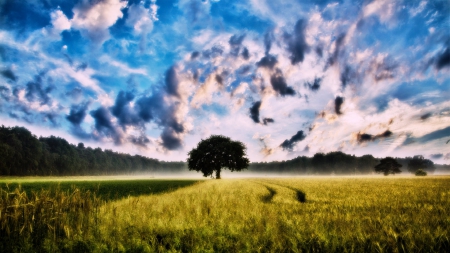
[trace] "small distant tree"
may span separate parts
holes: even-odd
[[[410,160],[409,161],[408,165],[408,169],[411,173],[415,174],[418,170],[422,170],[427,173],[433,173],[435,169],[435,165],[434,164],[431,160],[427,159],[420,155],[416,155]]]
[[[233,141],[228,137],[220,135],[212,135],[207,139],[200,141],[197,146],[189,152],[187,161],[189,170],[194,170],[198,172],[202,172],[204,177],[212,176],[215,171],[216,180],[221,178],[220,174],[222,169],[228,169],[231,171],[240,171],[247,168],[249,165],[249,160],[246,156],[246,146],[241,142],[237,141]]]
[[[375,166],[375,172],[378,173],[382,173],[386,176],[390,174],[402,173],[401,172],[400,168],[403,166],[397,162],[394,158],[390,157],[385,157],[387,158],[382,159],[379,164]]]
[[[417,176],[427,176],[427,172],[421,169],[419,169],[413,173]]]

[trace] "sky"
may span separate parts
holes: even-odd
[[[200,141],[212,135],[223,135],[245,143],[250,161],[273,161],[336,151],[357,155],[371,154],[376,157],[421,155],[438,163],[450,163],[450,88],[450,2],[446,0],[422,1],[406,0],[402,1],[380,0],[367,1],[345,0],[288,1],[254,0],[233,1],[221,0],[128,0],[0,0],[0,124],[7,126],[25,126],[37,136],[59,136],[74,144],[81,142],[88,146],[141,155],[167,161],[186,160],[187,154]]]

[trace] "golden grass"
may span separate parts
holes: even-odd
[[[415,252],[444,251],[449,247],[450,214],[450,181],[449,177],[407,178],[381,178],[306,178],[284,179],[246,179],[212,180],[164,195],[130,198],[108,204],[102,207],[100,230],[106,244],[110,240],[114,242],[116,249],[135,247],[152,251],[213,251],[232,252],[245,251],[252,252],[281,251],[298,252],[302,251],[395,252],[411,251]],[[300,203],[295,195],[298,190],[306,192],[306,203]]]
[[[450,247],[450,177],[441,176],[420,178],[397,177],[309,177],[287,178],[259,178],[208,180],[169,193],[126,198],[121,200],[105,202],[97,208],[92,208],[86,213],[82,207],[84,193],[77,191],[62,193],[46,197],[45,191],[25,200],[19,191],[12,197],[3,192],[1,206],[2,237],[0,252],[6,252],[1,247],[8,240],[6,227],[10,226],[18,238],[22,237],[23,220],[20,212],[29,202],[35,206],[41,201],[52,201],[58,204],[48,210],[40,208],[30,209],[32,214],[42,212],[46,214],[38,222],[45,233],[40,237],[30,232],[27,240],[19,242],[12,252],[40,251],[93,252],[447,252]],[[4,210],[18,210],[19,216],[9,211],[9,220],[4,220]],[[302,193],[306,193],[306,202],[300,202]],[[55,226],[52,217],[61,217]],[[11,203],[18,200],[22,201],[12,208]],[[37,238],[43,242],[35,244]],[[76,197],[70,202],[72,194]]]

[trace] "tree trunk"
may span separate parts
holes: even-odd
[[[217,169],[216,172],[216,179],[221,179],[220,173],[221,171],[221,169]]]

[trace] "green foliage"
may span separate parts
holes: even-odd
[[[181,162],[163,162],[153,159],[137,155],[132,156],[128,154],[118,153],[111,150],[103,150],[100,148],[85,147],[83,143],[80,143],[76,146],[67,142],[65,139],[53,136],[47,137],[40,137],[39,139],[25,128],[21,127],[8,127],[0,126],[0,175],[13,176],[40,175],[55,175],[59,176],[76,175],[108,175],[132,173],[155,172],[164,172],[181,171],[186,169],[185,163]]]
[[[251,163],[248,170],[255,172],[271,173],[271,172],[279,174],[281,173],[294,174],[313,174],[324,175],[335,174],[339,175],[348,174],[368,174],[373,172],[373,167],[380,161],[371,155],[366,155],[359,157],[353,155],[349,155],[338,151],[339,152],[331,152],[326,154],[320,153],[315,154],[312,158],[304,156],[300,156],[291,160],[283,161],[263,162]]]
[[[381,159],[380,164],[376,165],[375,168],[375,172],[379,173],[383,173],[386,176],[390,174],[402,173],[401,172],[400,167],[402,167],[402,165],[397,162],[394,158],[390,157],[385,157],[387,158]]]
[[[421,169],[419,169],[415,171],[415,175],[418,176],[427,176],[427,172]]]
[[[137,196],[151,194],[158,194],[175,190],[184,187],[192,185],[200,181],[197,180],[169,180],[159,179],[113,180],[97,180],[83,181],[75,180],[53,181],[49,180],[31,181],[25,180],[12,180],[4,181],[0,180],[3,186],[6,186],[11,189],[19,188],[23,190],[27,195],[44,190],[57,191],[55,190],[65,191],[69,191],[74,188],[85,191],[95,192],[96,196],[106,200],[115,200],[131,196]]]
[[[58,242],[65,240],[72,240],[76,238],[89,238],[95,231],[94,221],[98,219],[99,208],[102,203],[96,196],[89,191],[81,191],[75,188],[69,191],[62,191],[58,188],[53,191],[43,190],[39,192],[34,192],[28,194],[18,187],[12,192],[7,188],[0,188],[0,248],[1,252],[21,252],[25,251],[34,252],[47,252],[56,251]]]
[[[100,214],[101,207],[110,201],[125,197],[136,196],[147,194],[158,194],[170,191],[193,184],[198,181],[190,180],[112,180],[108,181],[74,181],[52,182],[47,181],[37,182],[23,182],[17,187],[17,183],[10,183],[0,187],[0,252],[90,252],[98,250],[106,252],[111,250],[101,250],[102,242],[95,239],[101,234],[98,226],[101,219]],[[131,247],[135,250],[140,248]]]
[[[217,179],[220,179],[220,174],[222,169],[228,169],[231,171],[240,171],[247,168],[249,165],[249,161],[246,155],[246,147],[242,142],[234,141],[227,137],[219,135],[213,135],[208,138],[198,143],[197,147],[193,149],[189,152],[187,161],[189,170],[194,170],[198,172],[202,172],[204,177],[211,176],[215,172]]]
[[[426,173],[426,170],[434,170],[434,166],[433,162],[427,159],[420,155],[415,155],[411,160],[410,158],[407,167],[408,167],[408,171],[417,175],[416,172],[419,170],[421,170]],[[423,174],[421,171],[419,174]]]

